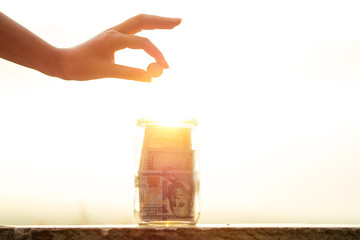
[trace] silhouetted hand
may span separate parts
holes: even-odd
[[[152,42],[146,38],[134,35],[142,30],[163,29],[171,29],[180,24],[181,19],[177,18],[168,18],[150,15],[141,14],[129,19],[122,23],[101,33],[88,41],[72,48],[57,48],[51,45],[4,14],[0,12],[0,57],[10,61],[39,71],[50,76],[57,77],[68,80],[86,80],[104,78],[120,78],[146,82],[151,82],[151,75],[144,70],[116,64],[114,62],[114,53],[119,50],[126,48],[137,49],[142,49],[148,54],[153,57],[160,66],[168,69],[168,65],[162,54]]]
[[[150,15],[144,15],[142,14],[129,19],[122,23],[101,33],[95,37],[82,44],[72,48],[66,49],[60,49],[60,56],[62,69],[63,79],[76,80],[85,80],[103,78],[120,78],[147,82],[151,82],[151,76],[145,70],[114,64],[114,53],[119,50],[127,48],[136,49],[142,49],[151,56],[164,68],[168,68],[168,64],[160,51],[149,39],[134,35],[142,30],[161,29],[171,29],[181,23],[181,19],[177,18],[168,18]]]

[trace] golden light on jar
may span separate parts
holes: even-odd
[[[138,120],[137,124],[138,132],[137,136],[136,153],[135,192],[134,210],[135,216],[139,224],[194,224],[198,221],[200,212],[199,199],[199,156],[198,154],[199,148],[196,135],[197,120],[193,119],[188,119],[179,121],[166,119],[167,120],[159,120],[144,118]]]

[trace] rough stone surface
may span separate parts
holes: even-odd
[[[13,229],[5,228],[1,228],[0,226],[0,240],[6,239],[7,240],[11,240],[15,239],[13,237],[14,232]]]
[[[150,227],[130,225],[120,225],[118,226],[8,226],[0,227],[0,240],[80,240],[84,239],[89,240],[120,240],[124,239],[140,240],[149,239],[154,240],[167,239],[178,240],[182,239],[207,240],[222,240],[229,239],[252,240],[314,240],[339,240],[351,240],[360,239],[360,226],[313,226],[309,225],[305,226],[264,226],[248,225],[244,226],[240,225],[205,225],[185,227]]]

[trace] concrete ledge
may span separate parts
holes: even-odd
[[[183,240],[183,239],[206,240],[239,239],[244,240],[260,240],[264,239],[269,240],[287,240],[292,239],[300,240],[304,239],[329,240],[348,240],[360,239],[360,225],[353,226],[335,225],[201,225],[186,227],[149,227],[133,225],[116,225],[112,226],[106,225],[98,225],[96,226],[0,226],[0,240],[84,240],[102,240],[137,239],[142,240],[147,239],[156,240],[160,239]]]

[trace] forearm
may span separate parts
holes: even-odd
[[[59,50],[11,19],[4,14],[0,12],[0,57],[12,62],[37,70],[48,75],[60,77],[59,54]]]

